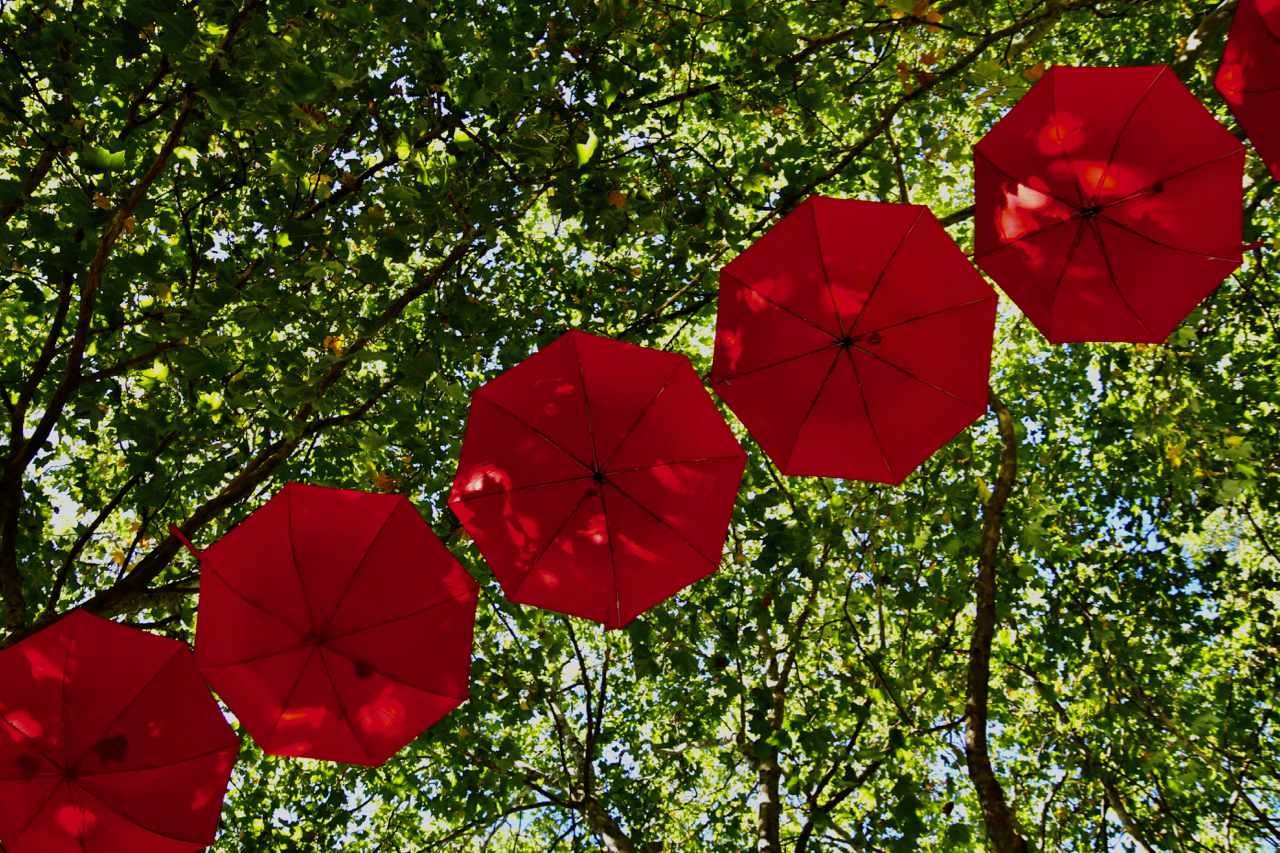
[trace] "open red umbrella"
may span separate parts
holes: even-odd
[[[804,202],[722,270],[711,384],[784,474],[824,476],[897,483],[984,411],[997,298],[926,207],[814,197]]]
[[[1240,0],[1215,81],[1215,85],[1274,177],[1280,180],[1280,0]]]
[[[1090,341],[1162,342],[1196,305],[1241,263],[1243,145],[1217,122],[1166,66],[1122,68],[1052,68],[976,146],[975,259],[1051,342]]]
[[[111,622],[80,610],[0,653],[0,841],[9,853],[191,853],[213,843],[223,798],[240,744],[195,667],[186,644]]]
[[[718,567],[746,456],[685,357],[572,331],[475,391],[450,503],[511,600],[619,627]]]
[[[206,678],[264,752],[378,766],[466,698],[478,586],[435,536],[406,497],[290,483],[232,531],[200,554],[202,567],[195,658]]]

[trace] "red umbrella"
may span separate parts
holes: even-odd
[[[813,197],[808,199],[722,270],[712,381],[713,390],[729,405],[783,473],[899,483],[930,455],[985,411],[996,297],[926,207]]]
[[[685,357],[571,331],[533,356],[476,390],[450,502],[510,599],[618,627],[717,568],[746,457]]]
[[[0,841],[10,853],[188,853],[213,843],[223,798],[240,743],[195,667],[187,645],[78,611],[0,653]]]
[[[199,554],[202,566],[195,658],[205,677],[265,752],[378,766],[466,698],[478,586],[439,541],[407,498],[290,483],[221,540]]]
[[[1125,68],[1052,68],[976,146],[976,260],[1051,342],[1100,341],[1162,342],[1200,301],[1241,263],[1243,146],[1222,128],[1166,66]]]
[[[1215,81],[1215,85],[1275,178],[1280,179],[1280,0],[1240,0]]]

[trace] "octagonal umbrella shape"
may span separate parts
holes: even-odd
[[[213,843],[225,790],[240,744],[196,668],[186,644],[111,622],[79,610],[0,653],[0,842],[9,853],[190,853]]]
[[[1241,0],[1235,14],[1222,59],[1215,78],[1215,85],[1273,176],[1280,181],[1280,0]]]
[[[1217,122],[1166,66],[1122,68],[1053,67],[976,146],[975,259],[1051,342],[1096,341],[1162,342],[1209,293],[1241,263],[1243,145]]]
[[[511,600],[585,618],[616,628],[718,568],[746,456],[685,357],[572,331],[475,391],[450,503]]]
[[[711,384],[783,473],[897,483],[985,411],[997,298],[926,207],[814,197],[805,201],[722,270]]]
[[[265,752],[377,767],[466,698],[478,586],[436,537],[406,497],[290,483],[237,527],[199,555],[202,566],[195,658],[206,679]]]

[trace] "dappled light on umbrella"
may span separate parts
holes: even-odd
[[[1207,112],[1167,67],[1139,68],[1053,68],[976,146],[975,261],[996,281],[1050,342],[1089,341],[1161,342],[1241,261],[1243,146]]]
[[[511,600],[597,621],[616,628],[717,568],[746,457],[685,357],[572,331],[474,392],[468,425],[450,502]]]
[[[116,851],[143,853],[189,853],[213,843],[226,786],[240,745],[200,675],[185,644],[114,623],[79,610],[0,654],[0,841],[8,853],[92,853]]]
[[[897,483],[985,410],[996,297],[926,207],[814,197],[803,203],[722,270],[713,367],[709,378],[713,390],[727,403],[782,472]]]
[[[1280,181],[1280,0],[1241,0],[1237,8],[1215,81],[1215,85],[1273,176]]]
[[[201,604],[197,627],[196,661],[214,688],[265,752],[378,766],[466,698],[478,586],[440,542],[407,498],[290,483],[219,542],[202,552]]]

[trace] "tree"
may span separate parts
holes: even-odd
[[[1277,513],[1276,183],[1251,159],[1246,194],[1248,261],[1162,345],[1048,345],[1011,304],[1001,304],[990,412],[898,487],[781,476],[727,412],[750,456],[721,570],[618,632],[508,603],[444,503],[465,424],[467,392],[571,327],[683,352],[708,368],[718,268],[810,193],[929,204],[970,248],[971,146],[1050,64],[1171,64],[1210,108],[1234,126],[1208,83],[1235,0],[1211,4],[1112,0],[784,2],[403,2],[32,0],[0,7],[1,386],[6,430],[0,485],[0,589],[7,646],[78,606],[180,639],[193,637],[199,571],[167,526],[207,545],[288,480],[406,493],[482,585],[470,700],[378,771],[266,757],[247,743],[226,804],[219,851],[607,848],[616,851],[996,849],[1267,850],[1280,842],[1280,779],[1276,747],[1280,517]]]

